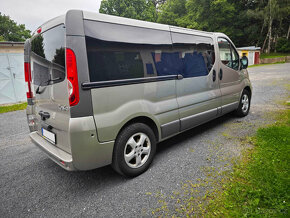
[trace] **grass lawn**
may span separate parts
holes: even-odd
[[[262,53],[260,56],[261,59],[268,58],[274,58],[281,57],[290,56],[290,53],[272,53],[266,54],[268,53]]]
[[[256,67],[260,66],[269,65],[278,64],[282,64],[286,62],[284,61],[281,62],[271,63],[260,64],[252,65],[248,66],[248,68]]]
[[[27,103],[22,103],[20,104],[16,104],[4,106],[0,106],[0,113],[4,113],[13,111],[22,110],[26,109],[27,105]]]
[[[155,194],[160,206],[151,211],[154,216],[167,217],[290,217],[289,211],[290,207],[290,109],[286,110],[276,111],[275,114],[276,121],[274,124],[259,128],[255,136],[247,138],[245,142],[253,144],[244,151],[240,158],[232,160],[233,166],[231,169],[221,172],[213,167],[205,168],[206,179],[199,179],[195,182],[189,181],[183,183],[182,188],[175,191],[169,196],[159,193]],[[173,199],[169,205],[169,199]],[[147,195],[152,195],[152,193],[147,193]]]
[[[226,183],[223,184],[223,191],[209,204],[208,215],[216,215],[230,217],[289,217],[290,201],[290,126],[290,109],[280,113],[277,123],[258,130],[253,142],[255,147],[250,151],[246,152],[242,161],[235,165],[233,173]]]

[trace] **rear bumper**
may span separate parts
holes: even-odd
[[[58,148],[47,141],[43,138],[36,132],[31,132],[29,135],[30,137],[34,143],[36,145],[48,155],[50,159],[51,159],[60,166],[65,169],[69,171],[73,171],[78,170],[73,166],[73,162],[72,155]]]
[[[41,149],[56,163],[63,168],[69,171],[82,170],[89,170],[105,166],[111,164],[114,145],[114,141],[104,142],[100,143],[97,138],[96,128],[93,117],[89,116],[90,117],[70,118],[69,125],[69,137],[68,139],[71,150],[71,153],[68,153],[57,147],[49,142],[40,135],[35,130],[30,133],[30,137],[35,144]]]

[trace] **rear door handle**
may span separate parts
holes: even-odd
[[[223,71],[224,70],[220,69],[219,74],[219,79],[222,80],[223,76]]]

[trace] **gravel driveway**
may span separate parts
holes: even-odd
[[[119,216],[130,217],[151,215],[151,209],[156,207],[157,203],[156,197],[147,194],[159,192],[169,194],[174,190],[179,188],[182,183],[187,180],[195,180],[204,176],[202,168],[206,166],[214,166],[218,163],[212,153],[211,142],[220,141],[223,146],[219,148],[230,151],[234,155],[239,155],[239,150],[229,139],[229,134],[234,134],[242,137],[253,134],[258,126],[269,121],[266,115],[268,111],[273,111],[279,107],[279,101],[285,100],[289,92],[284,86],[290,83],[290,63],[249,68],[250,77],[253,85],[254,91],[250,113],[246,118],[238,119],[230,115],[224,116],[159,144],[155,160],[147,172],[134,179],[125,179],[113,171],[110,166],[86,172],[67,172],[48,159],[45,154],[32,144],[28,136],[28,130],[25,111],[12,112],[0,115],[0,217],[23,217],[27,216],[38,217],[57,217],[80,216],[111,217]]]

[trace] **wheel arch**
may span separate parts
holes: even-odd
[[[129,120],[122,126],[117,135],[118,136],[123,129],[130,125],[134,123],[142,123],[148,125],[153,131],[157,142],[159,141],[160,137],[160,131],[155,121],[151,118],[147,116],[141,115],[143,116],[140,116],[132,118]]]
[[[246,90],[250,93],[250,99],[252,96],[252,91],[250,86],[247,86],[243,89]]]

